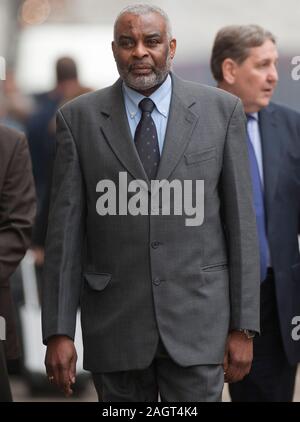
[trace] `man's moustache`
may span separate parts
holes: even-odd
[[[129,71],[130,71],[138,69],[149,69],[153,70],[153,66],[152,65],[139,63],[140,64],[130,65],[129,67]]]

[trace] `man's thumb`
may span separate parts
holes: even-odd
[[[76,356],[74,356],[74,357],[71,361],[69,375],[70,380],[72,384],[75,384],[76,378]]]

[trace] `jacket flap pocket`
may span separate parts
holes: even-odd
[[[185,155],[185,159],[187,164],[193,164],[201,162],[210,160],[216,157],[216,148],[210,148],[204,150],[189,154],[187,154]]]
[[[111,274],[103,273],[84,273],[84,278],[90,287],[91,288],[98,291],[102,291],[107,286],[111,279]]]
[[[228,269],[228,265],[227,262],[223,262],[221,263],[213,264],[201,267],[201,270],[205,272],[222,271]]]

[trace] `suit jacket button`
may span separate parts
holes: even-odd
[[[160,244],[160,242],[154,241],[156,242],[152,242],[151,246],[154,250],[155,249],[159,248]]]
[[[153,284],[157,286],[159,286],[161,284],[161,280],[159,278],[155,278],[153,281]]]

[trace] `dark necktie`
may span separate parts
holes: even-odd
[[[247,115],[247,141],[250,164],[253,192],[254,208],[255,208],[257,228],[258,232],[260,255],[260,269],[261,281],[265,280],[267,274],[268,254],[268,248],[266,226],[265,211],[264,202],[264,198],[257,160],[254,148],[251,140],[249,128],[249,123],[254,117],[250,115]]]
[[[160,160],[160,155],[157,132],[156,127],[151,115],[155,107],[154,102],[149,98],[145,98],[139,103],[139,107],[142,112],[142,116],[136,130],[135,135],[134,141],[139,155],[144,168],[149,180],[152,180],[156,178],[157,173]]]

